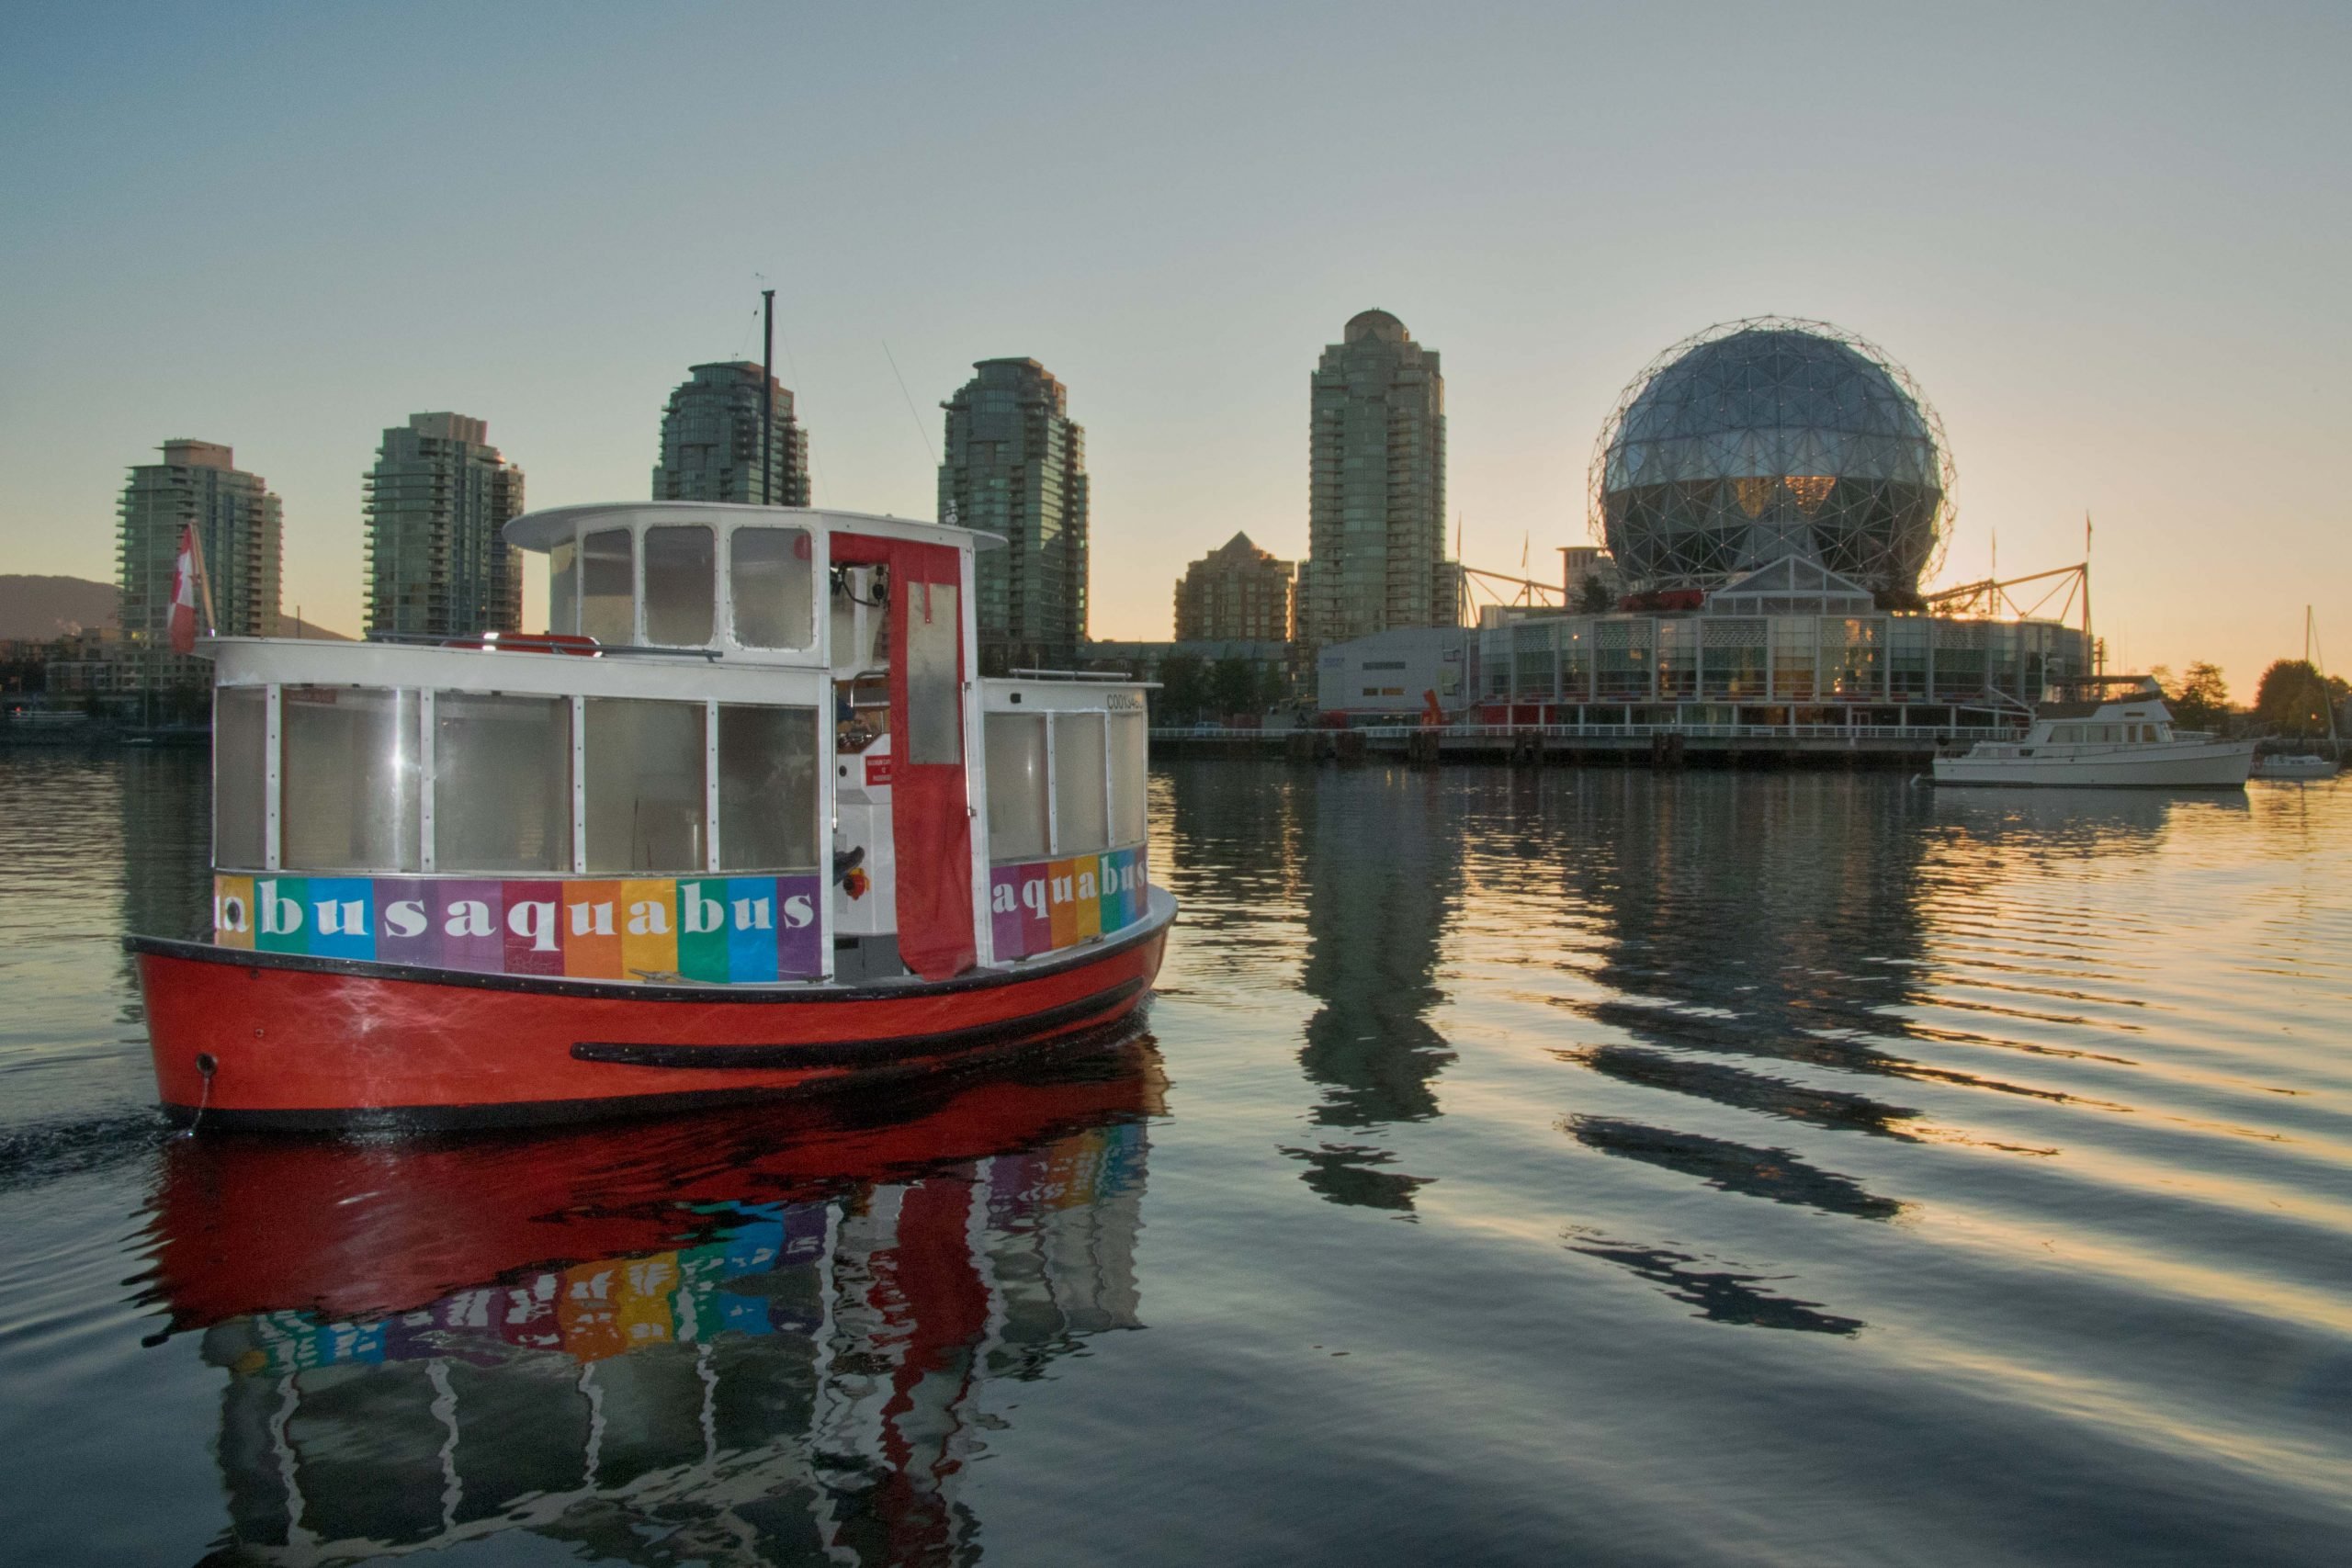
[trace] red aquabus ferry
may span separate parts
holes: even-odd
[[[209,639],[215,661],[213,928],[205,941],[132,936],[163,1105],[202,1127],[497,1124],[622,1114],[937,1071],[1096,1031],[1133,1012],[1154,981],[1176,904],[1148,877],[1144,688],[1125,679],[1036,672],[978,679],[975,558],[1001,541],[956,527],[816,510],[659,502],[549,509],[509,523],[506,540],[548,558],[551,630],[539,637]]]

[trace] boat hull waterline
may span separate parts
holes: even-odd
[[[481,975],[228,949],[207,943],[132,937],[163,1109],[175,1122],[225,1129],[487,1126],[592,1120],[840,1088],[980,1064],[1098,1031],[1130,1015],[1150,991],[1177,909],[1171,895],[1155,887],[1146,918],[1098,942],[1042,960],[931,983],[910,980],[858,987],[691,987]]]
[[[1939,785],[1977,785],[2169,789],[2238,788],[2245,784],[2253,755],[2253,741],[2173,743],[2127,747],[2076,756],[1939,757],[1933,762],[1933,780]]]

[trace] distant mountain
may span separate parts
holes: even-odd
[[[80,629],[117,626],[119,592],[115,585],[70,577],[0,574],[0,640],[51,640]],[[356,639],[305,619],[299,622],[291,610],[282,613],[278,636],[345,642]]]
[[[52,639],[80,629],[111,626],[117,625],[119,591],[116,585],[65,576],[0,574],[0,639]]]

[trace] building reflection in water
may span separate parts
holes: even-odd
[[[1148,1144],[1146,1118],[1163,1110],[1157,1053],[1140,1038],[1109,1055],[961,1089],[924,1110],[860,1123],[857,1106],[738,1115],[524,1139],[379,1146],[341,1143],[190,1138],[175,1144],[155,1211],[156,1292],[226,1376],[219,1452],[232,1520],[222,1560],[312,1563],[408,1552],[519,1529],[623,1562],[924,1563],[969,1561],[978,1531],[958,1482],[1002,1419],[982,1406],[990,1381],[1035,1378],[1092,1336],[1142,1325],[1134,1269]]]
[[[1162,978],[1162,993],[1180,994],[1187,981],[1216,985],[1232,978],[1238,995],[1260,984],[1268,965],[1295,956],[1303,987],[1317,1002],[1298,1060],[1318,1094],[1306,1119],[1323,1134],[1306,1145],[1283,1147],[1310,1189],[1333,1202],[1410,1213],[1424,1179],[1395,1168],[1397,1156],[1379,1142],[1378,1129],[1438,1114],[1433,1082],[1453,1054],[1426,1017],[1442,996],[1433,978],[1454,886],[1460,821],[1434,776],[1399,770],[1307,772],[1282,764],[1218,760],[1162,763],[1154,811],[1167,836],[1154,856],[1185,908],[1181,979]],[[1232,998],[1221,989],[1203,999],[1222,1006]]]
[[[1979,919],[1996,933],[2007,916],[1996,908],[2007,856],[2143,854],[2160,841],[2172,802],[2139,792],[2098,792],[2057,801],[2032,794],[1912,790],[1882,777],[1736,774],[1662,779],[1593,774],[1554,787],[1538,809],[1513,810],[1515,853],[1471,857],[1482,894],[1550,909],[1553,937],[1593,985],[1559,1004],[1626,1038],[1563,1047],[1560,1056],[1624,1086],[1675,1094],[1810,1129],[1902,1141],[1926,1136],[1918,1109],[1872,1085],[1906,1079],[2063,1099],[2001,1077],[1928,1064],[1903,1047],[1917,1040],[2005,1050],[2034,1049],[2001,1037],[1995,1014],[1978,1030],[1922,1022],[1923,1012],[1955,1010],[1934,946]],[[1804,1157],[1770,1134],[1740,1141],[1623,1115],[1569,1114],[1561,1130],[1595,1152],[1676,1172],[1723,1191],[1869,1222],[1893,1219],[1904,1205]],[[1571,1249],[1623,1266],[1717,1321],[1845,1335],[1862,1324],[1760,1288],[1761,1275],[1713,1267],[1687,1254],[1571,1228]]]
[[[1321,1093],[1307,1120],[1325,1134],[1313,1146],[1286,1148],[1310,1188],[1335,1203],[1412,1213],[1415,1193],[1428,1179],[1401,1170],[1376,1135],[1385,1125],[1424,1121],[1440,1114],[1434,1082],[1455,1055],[1427,1016],[1445,997],[1435,981],[1442,939],[1461,893],[1462,803],[1437,773],[1392,771],[1325,780],[1306,810],[1307,838],[1302,861],[1306,946],[1300,984],[1321,1005],[1306,1024],[1299,1065]]]

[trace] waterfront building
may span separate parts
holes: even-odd
[[[1810,563],[1786,559],[1735,581],[1695,611],[1532,616],[1479,630],[1474,650],[1476,697],[1483,714],[1498,722],[1706,726],[1945,726],[1958,723],[1956,708],[1976,709],[1986,724],[2039,699],[2049,679],[2088,672],[2088,643],[2081,628],[2046,620],[1996,620],[1882,611],[1865,587]]]
[[[1003,358],[975,363],[976,376],[945,402],[945,456],[939,471],[940,519],[1003,536],[1009,547],[979,553],[975,570],[982,669],[993,674],[1015,668],[1060,668],[1075,659],[1087,633],[1090,491],[1084,462],[1084,429],[1068,417],[1065,388],[1035,359]]]
[[[1175,639],[1180,642],[1219,641],[1288,642],[1292,637],[1295,567],[1256,546],[1245,533],[1238,533],[1227,543],[1191,564],[1174,589]]]
[[[446,412],[413,414],[405,425],[386,428],[374,467],[363,479],[368,632],[429,636],[456,636],[521,629],[521,553],[504,541],[501,529],[524,509],[524,474],[487,443],[487,421]]]
[[[1465,684],[1445,710],[1486,723],[1705,732],[1955,732],[2010,726],[2052,680],[2091,670],[2091,642],[2085,629],[2053,621],[1939,614],[1919,591],[1951,534],[1952,471],[1933,408],[1899,366],[1860,339],[1823,323],[1761,318],[1710,329],[1666,352],[1628,388],[1596,444],[1589,502],[1593,544],[1563,550],[1567,611],[1496,610],[1463,640]],[[1428,682],[1413,644],[1390,635],[1324,649],[1317,663],[1322,705],[1375,722],[1419,708]]]
[[[223,636],[270,637],[278,632],[283,525],[281,501],[260,476],[235,468],[231,446],[176,438],[164,443],[162,463],[133,466],[118,508],[118,575],[124,655],[137,667],[136,684],[150,692],[209,685],[209,661],[172,654],[169,630],[175,570],[183,527],[193,523],[204,554],[217,628]]]
[[[670,397],[662,420],[660,459],[652,472],[652,499],[803,506],[811,505],[807,434],[796,419],[795,395],[756,364],[738,361],[695,365]],[[767,393],[769,418],[763,457],[762,414],[763,383]]]
[[[1398,627],[1457,625],[1462,577],[1445,552],[1445,418],[1439,354],[1416,343],[1397,317],[1372,309],[1348,321],[1341,343],[1328,346],[1311,379],[1309,558],[1298,574],[1296,620],[1299,639],[1313,648]]]
[[[1403,719],[1422,713],[1432,692],[1442,710],[1453,715],[1464,707],[1472,694],[1470,670],[1478,632],[1457,626],[1397,627],[1317,650],[1316,692],[1318,708],[1327,713],[1347,713],[1372,722]]]

